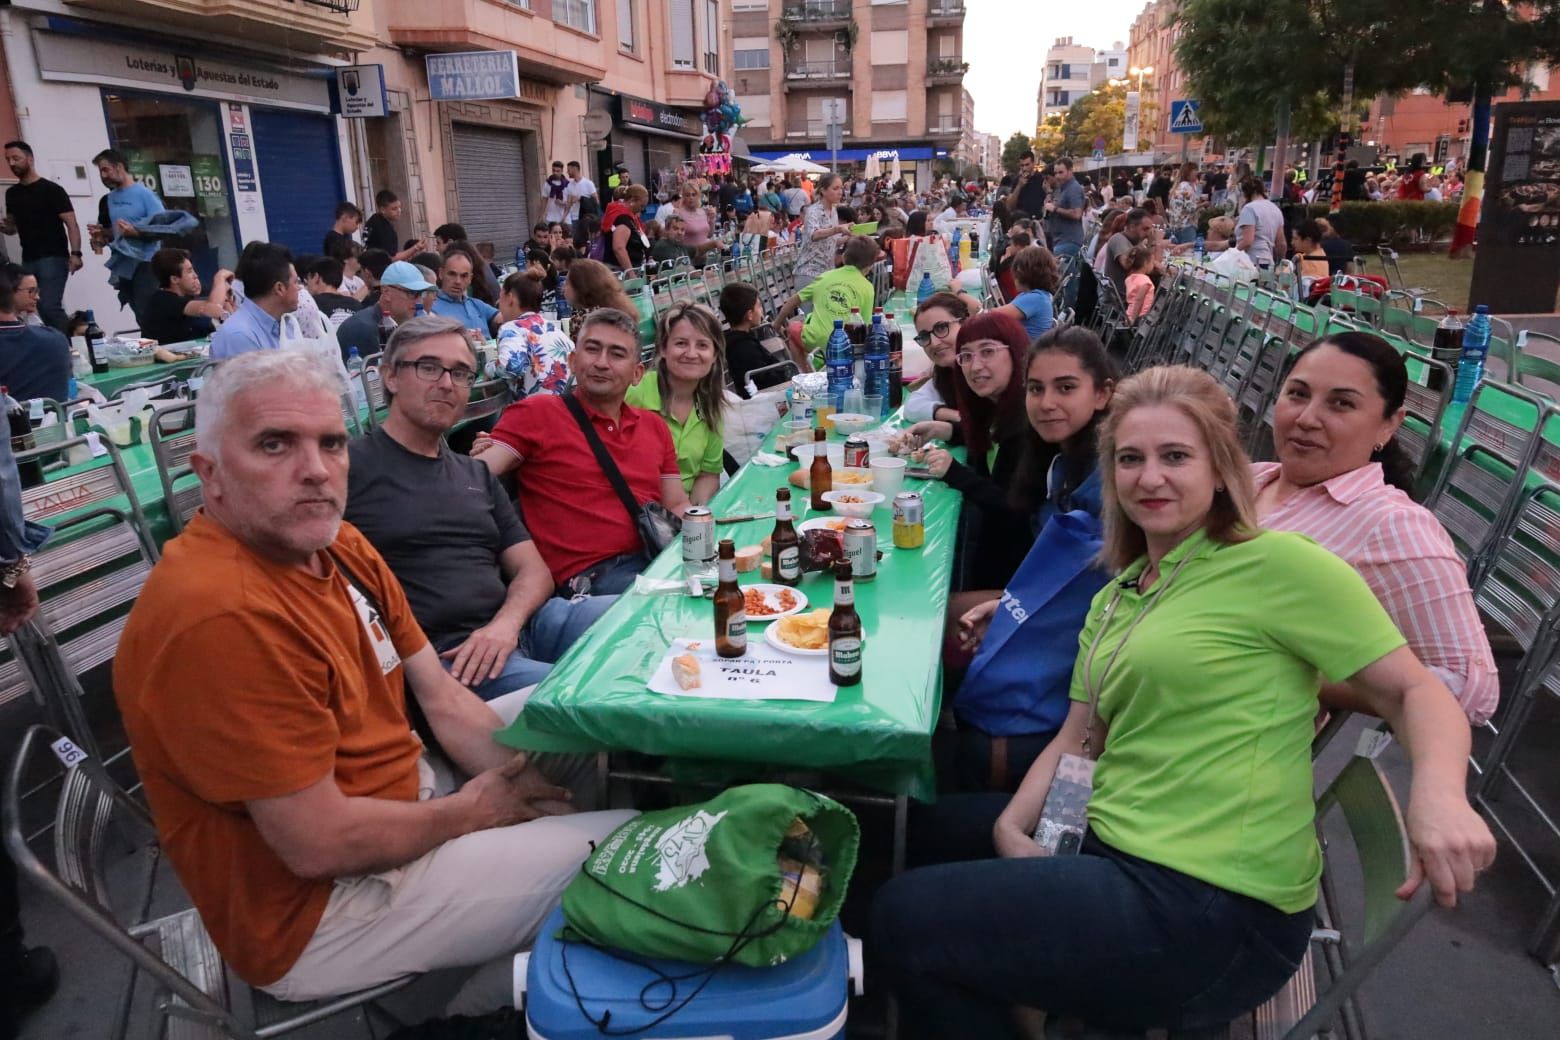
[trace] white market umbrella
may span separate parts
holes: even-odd
[[[829,172],[828,168],[812,161],[796,153],[792,153],[774,161],[772,165],[778,170],[791,173],[820,174]]]
[[[865,166],[865,177],[869,180],[874,180],[880,176],[881,172],[881,162],[879,156],[874,152],[868,156]]]
[[[902,179],[902,175],[900,159],[897,152],[892,159],[890,170],[890,183],[896,183]]]

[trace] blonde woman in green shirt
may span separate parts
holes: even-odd
[[[684,488],[692,505],[706,504],[718,489],[724,454],[722,423],[726,379],[724,335],[715,313],[703,304],[689,303],[674,306],[658,321],[656,349],[650,370],[626,393],[627,404],[656,412],[665,420],[672,436]]]
[[[1310,747],[1320,683],[1347,680],[1401,739],[1414,767],[1407,822],[1414,858],[1401,899],[1428,881],[1439,903],[1450,907],[1494,857],[1494,838],[1464,797],[1469,727],[1452,694],[1416,659],[1357,571],[1303,536],[1257,529],[1250,464],[1240,449],[1231,399],[1210,375],[1190,368],[1156,368],[1122,382],[1100,431],[1106,560],[1120,575],[1097,595],[1081,634],[1067,720],[1014,794],[941,798],[915,855],[934,865],[900,875],[883,888],[874,908],[874,946],[914,1028],[926,1036],[1009,1037],[1014,1004],[1082,1018],[1098,1028],[1195,1030],[1222,1026],[1266,1000],[1293,975],[1307,947],[1321,864],[1314,831]],[[1033,837],[1063,754],[1070,772],[1094,758],[1087,833],[1075,855],[1050,855]]]

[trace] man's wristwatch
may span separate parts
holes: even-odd
[[[8,589],[14,588],[23,576],[30,570],[31,561],[29,556],[25,555],[16,560],[8,563],[0,563],[0,585]]]

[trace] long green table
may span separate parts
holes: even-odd
[[[630,751],[746,767],[823,770],[895,794],[929,797],[934,789],[929,746],[939,707],[941,650],[961,495],[938,481],[906,480],[905,489],[922,493],[927,514],[923,549],[894,549],[888,503],[873,512],[882,558],[877,580],[857,585],[857,608],[864,622],[863,683],[840,689],[834,703],[724,700],[667,696],[649,692],[646,684],[676,636],[713,637],[712,602],[680,594],[627,594],[597,623],[590,639],[579,641],[534,691],[520,719],[499,738],[517,748],[547,751]],[[749,463],[710,503],[717,518],[770,511],[794,464],[771,468]],[[731,537],[738,546],[757,544],[773,530],[772,519],[717,526],[718,538]],[[679,580],[682,572],[680,543],[674,543],[645,572],[646,578]],[[809,574],[799,586],[813,608],[832,606],[832,581],[824,574]],[[799,521],[812,516],[805,493],[792,488]],[[762,625],[752,623],[748,638],[762,639]],[[741,576],[744,585],[760,580],[757,572]]]

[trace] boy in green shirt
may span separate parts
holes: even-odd
[[[874,240],[866,236],[852,236],[844,247],[842,265],[820,275],[785,302],[776,318],[781,324],[787,323],[806,301],[813,306],[801,327],[802,356],[796,359],[805,368],[816,367],[814,361],[826,345],[836,320],[849,320],[852,309],[858,309],[865,320],[870,320],[874,305],[874,290],[865,273],[871,269],[880,256],[880,249]]]

